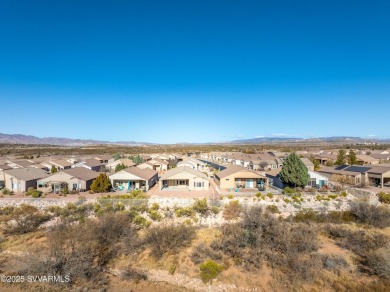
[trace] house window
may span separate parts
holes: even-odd
[[[186,180],[178,180],[177,184],[180,185],[186,185]]]
[[[73,183],[73,190],[77,190],[78,184],[77,183]]]
[[[309,184],[308,185],[312,187],[316,187],[316,180],[317,179],[313,178],[309,181]]]
[[[204,183],[202,182],[194,182],[194,187],[203,187],[204,185]]]

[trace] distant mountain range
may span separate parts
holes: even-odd
[[[277,143],[288,142],[293,143],[295,142],[300,143],[341,143],[359,143],[370,142],[385,143],[390,142],[390,139],[383,139],[367,138],[367,139],[359,137],[337,136],[329,137],[307,138],[302,138],[280,137],[265,137],[249,139],[244,139],[236,140],[228,142],[230,144],[254,144]]]
[[[79,146],[103,144],[106,145],[126,145],[133,146],[152,145],[156,145],[159,143],[153,143],[129,141],[119,141],[115,142],[87,139],[77,139],[53,137],[48,137],[40,138],[35,136],[18,134],[4,134],[0,133],[0,144],[35,144],[42,145],[47,144],[47,145],[70,146]],[[216,142],[204,143],[188,143],[186,142],[176,143],[176,145],[206,144],[262,144],[285,143],[341,143],[362,143],[366,142],[389,143],[390,139],[379,139],[369,138],[367,139],[359,137],[335,136],[335,137],[303,138],[279,137],[266,137],[228,141],[215,143]]]
[[[38,144],[42,145],[46,144],[50,145],[67,146],[79,146],[97,144],[103,144],[124,145],[139,146],[146,145],[150,145],[154,143],[139,142],[131,141],[120,141],[116,142],[104,141],[89,139],[73,139],[69,138],[49,137],[40,138],[35,136],[18,134],[4,134],[0,133],[0,143],[13,144]]]

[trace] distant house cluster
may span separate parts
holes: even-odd
[[[231,191],[244,190],[265,190],[271,186],[279,188],[284,187],[278,176],[285,159],[290,153],[274,151],[265,151],[258,153],[224,152],[214,152],[189,155],[171,154],[104,155],[85,157],[78,156],[23,159],[11,158],[0,161],[0,188],[6,188],[15,193],[25,192],[30,188],[38,189],[46,193],[59,193],[65,189],[76,192],[89,191],[92,183],[100,173],[106,173],[111,183],[113,191],[128,191],[137,189],[147,191],[154,187],[160,190],[168,190],[207,191],[212,188]],[[338,158],[339,149],[315,152],[301,151],[296,152],[307,169],[310,177],[308,187],[319,188],[327,187],[331,181],[344,181],[357,186],[367,186],[390,187],[390,151],[360,150],[355,153],[355,164],[351,165],[347,163],[334,165]],[[346,151],[344,155],[348,156],[350,152]]]

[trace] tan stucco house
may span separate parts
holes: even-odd
[[[16,169],[9,169],[3,171],[4,175],[5,188],[6,188],[14,192],[26,192],[30,187],[37,188],[37,180],[42,179],[50,175],[45,171],[41,169],[33,168],[18,168]]]
[[[190,167],[184,167],[180,166],[172,169],[168,171],[163,175],[161,176],[159,184],[160,189],[173,189],[194,190],[208,190],[210,185],[207,175],[197,170]]]
[[[115,189],[124,190],[128,190],[139,189],[147,191],[158,182],[158,173],[154,170],[146,168],[147,169],[142,169],[138,167],[130,167],[123,170],[113,174],[109,176],[112,185]]]
[[[265,189],[268,185],[268,179],[264,176],[256,172],[240,166],[230,166],[224,170],[219,172],[215,174],[215,180],[218,186],[222,189],[234,189],[238,188],[253,189]]]
[[[114,171],[116,167],[118,164],[122,164],[126,166],[127,167],[131,167],[136,165],[133,161],[127,158],[122,158],[109,163],[106,165],[106,169],[108,169],[110,171]]]
[[[38,180],[38,189],[44,192],[54,193],[58,193],[66,188],[70,191],[86,191],[90,190],[90,186],[95,178],[99,175],[99,173],[88,169],[83,167],[79,167],[75,168],[65,169],[59,172],[53,174],[45,178]]]

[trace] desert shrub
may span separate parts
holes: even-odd
[[[385,246],[389,239],[383,234],[378,232],[373,231],[359,230],[351,230],[347,228],[338,226],[328,226],[327,233],[334,239],[335,239],[337,244],[342,247],[352,251],[361,257],[365,257],[368,252],[376,250]]]
[[[28,196],[32,196],[34,198],[39,198],[42,194],[42,192],[35,189],[36,188],[31,187],[30,186],[25,194]]]
[[[323,223],[327,222],[332,223],[346,223],[355,221],[355,217],[352,215],[350,211],[332,211],[327,213],[314,211],[311,209],[305,209],[296,213],[292,218],[293,221],[300,222],[312,222]]]
[[[140,215],[136,215],[133,219],[132,222],[140,228],[142,228],[149,227],[151,223],[151,222],[147,220],[147,219]]]
[[[377,194],[378,198],[380,202],[386,204],[390,204],[390,193],[387,193],[381,192]]]
[[[316,276],[322,268],[322,263],[321,258],[315,255],[311,255],[307,257],[298,255],[299,256],[293,256],[289,255],[287,261],[287,265],[285,266],[289,269],[285,271],[288,273],[293,273],[292,281],[298,280],[307,282],[312,281],[316,278]],[[282,269],[283,271],[283,266]]]
[[[380,228],[390,227],[390,209],[383,206],[374,206],[367,203],[356,203],[351,208],[351,212],[356,218],[356,222],[371,225]]]
[[[217,260],[221,260],[222,256],[220,252],[217,252],[205,244],[201,243],[195,247],[191,255],[191,260],[192,258],[193,263],[198,264],[204,262],[208,259]]]
[[[266,207],[266,210],[271,213],[274,214],[279,214],[280,212],[279,208],[277,206],[273,205],[270,205]]]
[[[62,224],[54,226],[47,234],[47,239],[45,248],[33,249],[26,255],[22,255],[20,259],[21,265],[19,273],[24,274],[52,275],[56,276],[63,275],[69,275],[72,284],[79,279],[91,280],[96,278],[101,272],[105,270],[108,262],[117,255],[121,245],[121,241],[131,241],[137,239],[137,234],[132,227],[125,215],[112,214],[108,214],[97,219],[90,219],[81,224]]]
[[[386,279],[390,279],[390,246],[386,246],[388,247],[381,248],[379,249],[368,253],[365,262],[370,272],[379,276]]]
[[[158,203],[153,203],[151,207],[149,208],[152,210],[156,211],[160,209],[160,207]]]
[[[175,209],[175,213],[177,217],[191,217],[195,215],[194,209],[191,207],[180,207]]]
[[[233,195],[233,194],[230,194],[226,197],[231,200],[231,198],[232,200],[234,196]]]
[[[216,206],[212,206],[211,208],[211,212],[216,215],[220,213],[219,212],[222,210],[220,208]]]
[[[195,199],[195,201],[193,205],[193,210],[198,213],[202,215],[202,216],[206,216],[208,215],[210,210],[209,211],[207,200],[206,198],[202,199]]]
[[[149,213],[149,217],[154,221],[161,221],[162,219],[162,215],[157,211],[152,211]]]
[[[51,212],[56,216],[61,218],[62,221],[67,222],[83,221],[95,211],[96,214],[101,214],[98,212],[100,211],[95,209],[95,205],[91,204],[84,204],[77,206],[77,205],[73,203],[69,203],[64,207],[62,208],[52,207],[48,210]]]
[[[238,218],[241,212],[242,208],[237,199],[233,201],[231,201],[227,204],[225,206],[223,210],[223,218],[227,220],[231,220],[236,219]]]
[[[142,280],[147,280],[147,274],[142,271],[132,268],[128,268],[130,269],[121,270],[119,273],[119,275],[122,280],[128,280],[126,281],[132,280],[136,282],[137,283]]]
[[[267,196],[267,197],[271,199],[275,196],[271,193],[268,193]]]
[[[312,225],[282,221],[265,213],[261,207],[253,207],[244,211],[243,219],[240,223],[232,224],[224,224],[220,229],[221,234],[218,239],[212,242],[211,246],[215,251],[223,253],[234,260],[237,265],[241,265],[247,270],[260,268],[264,259],[266,259],[271,267],[277,267],[288,266],[289,258],[303,254],[310,254],[318,249],[317,229]]]
[[[11,191],[9,189],[5,188],[2,190],[3,195],[7,195],[11,194]]]
[[[15,209],[15,207],[10,206],[6,206],[1,208],[0,209],[0,215],[10,215]]]
[[[4,225],[4,234],[23,234],[35,231],[41,226],[41,224],[51,219],[50,215],[46,213],[41,211],[37,208],[33,206],[29,205],[22,205],[19,207],[14,209],[12,213],[9,214],[8,222]]]
[[[295,190],[289,187],[285,187],[282,192],[284,194],[292,194],[296,192]]]
[[[41,197],[42,193],[43,192],[38,191],[34,191],[31,195],[33,198],[37,198]]]
[[[224,270],[223,266],[218,264],[212,260],[208,260],[208,261],[201,264],[200,267],[200,276],[203,282],[207,283],[214,279],[220,273]]]
[[[344,257],[342,255],[338,255],[322,254],[321,257],[323,265],[324,268],[330,270],[334,271],[336,270],[340,270],[344,269],[348,267],[348,264]]]
[[[151,254],[156,258],[161,258],[164,254],[169,253],[174,254],[178,252],[184,247],[188,246],[195,237],[195,228],[191,226],[185,225],[162,224],[158,226],[153,226],[149,228],[146,232],[144,242],[145,245],[151,247]]]
[[[260,198],[262,195],[262,193],[260,192],[258,192],[254,195],[258,198]]]
[[[69,189],[66,187],[62,189],[61,192],[61,193],[65,195],[68,194],[69,194]]]

